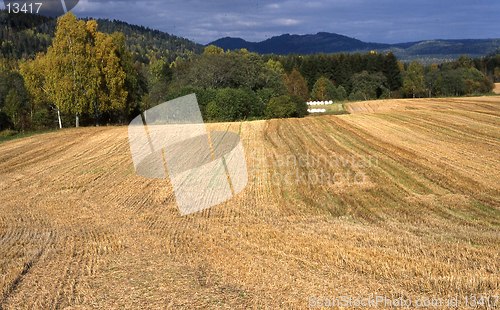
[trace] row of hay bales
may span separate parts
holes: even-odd
[[[307,102],[307,105],[311,106],[322,105],[329,105],[333,104],[333,101],[331,100],[329,101],[311,101]]]

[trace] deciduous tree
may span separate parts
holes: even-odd
[[[425,91],[425,85],[424,68],[420,63],[416,62],[412,62],[408,67],[404,75],[403,87],[403,91],[404,91],[406,95],[410,95],[414,98],[422,95]]]
[[[291,73],[284,76],[284,82],[289,94],[300,98],[306,102],[309,98],[309,92],[306,80],[304,78],[297,69],[293,69]]]
[[[206,47],[205,46],[203,54],[204,53],[206,55],[215,55],[224,54],[224,49],[221,48],[214,45],[210,45]]]
[[[386,80],[385,76],[381,73],[369,73],[365,71],[360,72],[362,73],[354,74],[351,80],[352,84],[352,91],[350,97],[351,100],[367,100],[376,99],[382,95],[386,89]]]
[[[336,89],[332,82],[328,78],[324,77],[322,77],[318,79],[314,85],[313,90],[311,94],[312,99],[317,100],[323,101],[330,100],[334,100],[335,98]]]
[[[88,110],[97,97],[98,73],[96,69],[91,56],[92,50],[92,32],[89,30],[97,26],[90,20],[87,25],[84,21],[78,20],[73,14],[69,13],[58,19],[55,37],[52,44],[49,48],[46,56],[47,66],[51,69],[47,71],[45,87],[51,101],[61,111],[75,115],[76,119],[76,127],[79,123],[79,116]]]
[[[95,57],[92,61],[96,64],[97,82],[97,103],[94,107],[94,113],[115,111],[125,108],[128,93],[125,89],[126,74],[122,67],[119,56],[118,47],[112,36],[102,33],[97,32],[95,36]]]
[[[387,80],[387,86],[390,91],[395,91],[401,88],[403,80],[402,81],[402,76],[401,72],[396,56],[390,51],[386,56],[384,60],[383,67],[382,71],[385,76]]]

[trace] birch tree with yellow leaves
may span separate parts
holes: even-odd
[[[34,60],[22,64],[21,71],[28,85],[28,89],[34,98],[46,98],[55,108],[59,112],[75,115],[75,126],[79,127],[79,118],[83,113],[93,114],[97,120],[99,113],[125,109],[128,94],[126,90],[125,83],[127,76],[120,58],[120,49],[124,49],[114,37],[97,31],[97,24],[95,20],[86,21],[78,20],[71,12],[58,19],[55,37],[46,54],[37,56]]]

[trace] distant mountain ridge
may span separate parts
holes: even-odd
[[[492,53],[500,49],[500,39],[474,39],[452,40],[429,40],[392,44],[365,42],[357,39],[334,33],[320,32],[316,34],[296,35],[286,34],[278,36],[259,42],[249,42],[239,38],[225,37],[210,43],[219,47],[231,50],[245,48],[250,51],[262,54],[276,54],[280,55],[297,54],[305,54],[351,52],[364,52],[373,50],[378,51],[391,51],[401,58],[408,59],[423,57],[449,57],[453,58],[465,54],[473,56],[484,56]]]
[[[291,54],[307,54],[324,53],[347,52],[353,51],[386,48],[391,46],[388,44],[368,43],[349,37],[333,33],[320,32],[316,34],[298,35],[285,34],[278,36],[259,42],[249,42],[239,38],[234,38],[226,37],[210,43],[225,49],[236,49],[245,48],[250,51],[265,54],[278,54],[282,55]]]

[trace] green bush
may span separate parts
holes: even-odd
[[[207,107],[207,117],[210,120],[225,121],[232,121],[258,117],[263,116],[264,106],[261,100],[253,91],[241,89],[226,88],[218,90],[214,100],[211,101]]]
[[[344,87],[340,85],[336,88],[335,95],[334,99],[337,101],[343,101],[347,99],[347,93]]]
[[[381,94],[378,99],[391,99],[391,93],[388,88],[383,88]]]
[[[301,98],[297,96],[291,96],[291,100],[295,103],[295,108],[296,110],[293,116],[296,117],[303,117],[309,114],[308,111],[308,106],[306,102]]]
[[[216,109],[213,110],[219,111],[217,115],[212,115],[212,120],[231,121],[243,118],[244,112],[244,101],[242,93],[236,89],[227,88],[219,90],[215,99]]]
[[[18,134],[18,132],[10,129],[8,129],[0,131],[0,138],[5,138],[13,136],[17,134]]]
[[[248,107],[248,112],[245,118],[252,118],[252,119],[256,118],[261,117],[264,115],[264,111],[265,107],[264,102],[254,91],[248,90],[244,90],[246,94],[246,98]]]
[[[0,131],[13,128],[14,125],[13,124],[9,116],[4,112],[0,111]]]
[[[274,89],[268,88],[264,88],[256,91],[256,95],[260,98],[261,102],[265,103],[265,104],[269,103],[270,99],[274,97],[276,97],[281,95],[283,94],[277,94]]]
[[[351,101],[362,101],[367,100],[367,99],[366,95],[362,92],[358,90],[359,91],[354,92],[350,94],[349,99]]]
[[[290,96],[278,96],[280,97],[275,97],[270,100],[265,109],[265,116],[268,118],[283,118],[292,117],[297,114],[297,103],[293,101]]]
[[[360,73],[355,74],[351,77],[352,89],[351,94],[349,98],[351,100],[370,100],[379,98],[387,87],[386,86],[387,79],[383,74],[379,72],[375,73],[370,73],[367,71],[363,71]]]
[[[220,115],[220,111],[216,102],[214,101],[212,101],[208,103],[206,107],[206,118],[209,120],[216,120],[218,119]]]
[[[54,111],[50,110],[50,108],[46,107],[42,107],[42,108],[35,110],[33,114],[32,121],[32,125],[33,129],[38,130],[40,130],[50,128],[54,128],[56,125],[57,120],[57,116]]]

